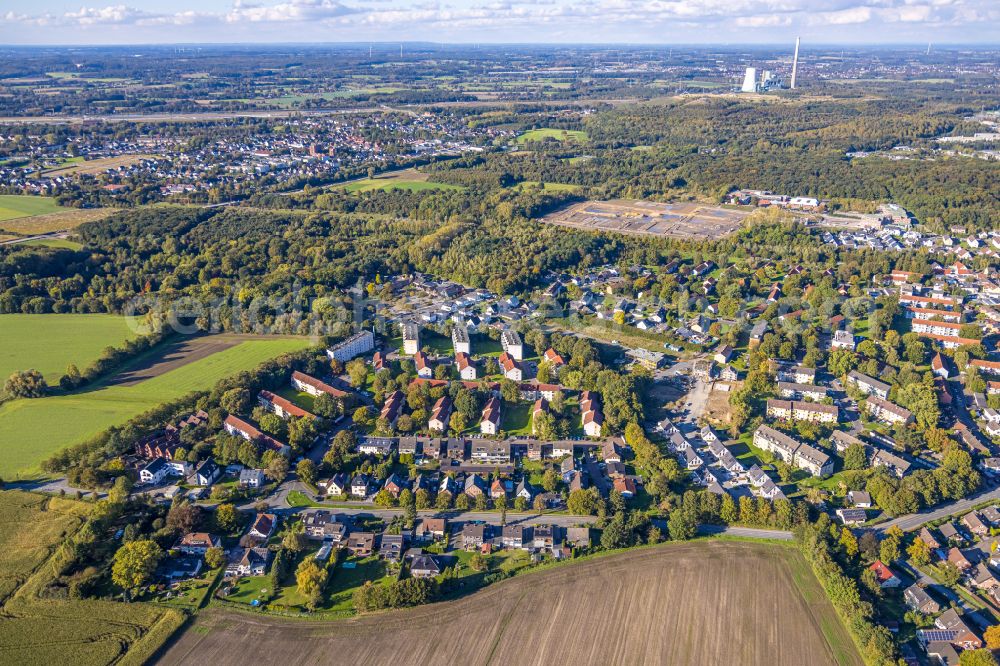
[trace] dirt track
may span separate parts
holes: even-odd
[[[833,635],[844,666],[861,665],[850,640],[801,557],[789,548],[749,542],[716,541],[672,545],[595,559],[505,581],[458,601],[342,621],[288,620],[216,609],[204,610],[158,661],[163,665],[198,664],[244,666],[249,658],[257,663],[304,664],[570,664],[746,664],[768,666],[833,665],[839,663],[820,628],[822,622]]]

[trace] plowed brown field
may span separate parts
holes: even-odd
[[[862,663],[850,639],[802,557],[790,546],[720,540],[668,545],[583,561],[513,578],[457,601],[340,621],[298,621],[212,609],[202,612],[160,659],[161,664],[203,664],[245,666],[246,662],[292,664],[601,664],[742,664],[775,666],[828,665],[858,666]]]

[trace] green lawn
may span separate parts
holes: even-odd
[[[532,141],[540,141],[550,138],[559,141],[574,142],[578,143],[587,141],[588,139],[586,132],[578,130],[566,130],[554,128],[540,128],[538,129],[528,130],[517,137],[517,143],[522,144]]]
[[[503,353],[503,348],[499,340],[495,340],[484,334],[471,334],[470,339],[471,351],[473,356],[499,356]]]
[[[430,329],[422,328],[420,332],[420,349],[428,348],[432,354],[447,355],[452,355],[454,351],[453,343],[450,337],[438,333]]]
[[[0,195],[0,221],[18,218],[40,215],[57,212],[65,209],[59,206],[54,198],[26,195]]]
[[[360,559],[353,557],[349,557],[339,564],[330,572],[326,590],[326,602],[323,606],[323,610],[338,612],[353,611],[353,593],[356,588],[362,586],[366,581],[383,582],[386,572],[386,564],[374,556],[368,558]],[[354,564],[354,568],[345,568],[344,564]]]
[[[296,390],[289,385],[276,392],[279,395],[287,399],[303,409],[314,413],[314,404],[315,398],[310,393],[302,392]]]
[[[531,435],[531,403],[523,402],[513,404],[509,402],[505,402],[502,406],[501,411],[501,429],[509,435]]]
[[[270,576],[242,577],[226,598],[226,600],[237,603],[251,604],[255,600],[260,599],[263,590],[268,589],[270,582]]]
[[[303,492],[296,490],[289,492],[286,498],[286,500],[291,507],[307,507],[311,506],[315,503],[307,497]]]
[[[99,384],[76,393],[29,400],[15,400],[0,406],[0,477],[5,479],[38,475],[40,462],[62,448],[84,441],[113,425],[121,423],[160,404],[177,399],[191,392],[209,389],[220,379],[254,367],[285,352],[301,349],[309,345],[306,339],[274,339],[249,340],[210,356],[132,386],[108,386]]]
[[[0,339],[4,343],[0,348],[0,379],[4,380],[12,373],[19,370],[35,369],[42,373],[50,383],[54,383],[64,374],[68,364],[75,363],[82,369],[99,356],[102,350],[109,346],[118,346],[138,334],[130,330],[125,317],[100,314],[10,314],[0,316]]]

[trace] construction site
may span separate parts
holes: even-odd
[[[542,217],[543,222],[580,229],[649,235],[674,238],[712,239],[727,235],[736,230],[750,211],[738,210],[694,202],[666,203],[631,200],[584,201]]]

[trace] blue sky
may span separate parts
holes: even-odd
[[[894,43],[999,43],[1000,35],[1000,0],[385,0],[0,0],[0,44],[130,44],[196,42],[318,42],[422,40],[443,42],[632,43],[671,44],[710,43],[787,43],[800,34],[805,42],[878,45]]]

